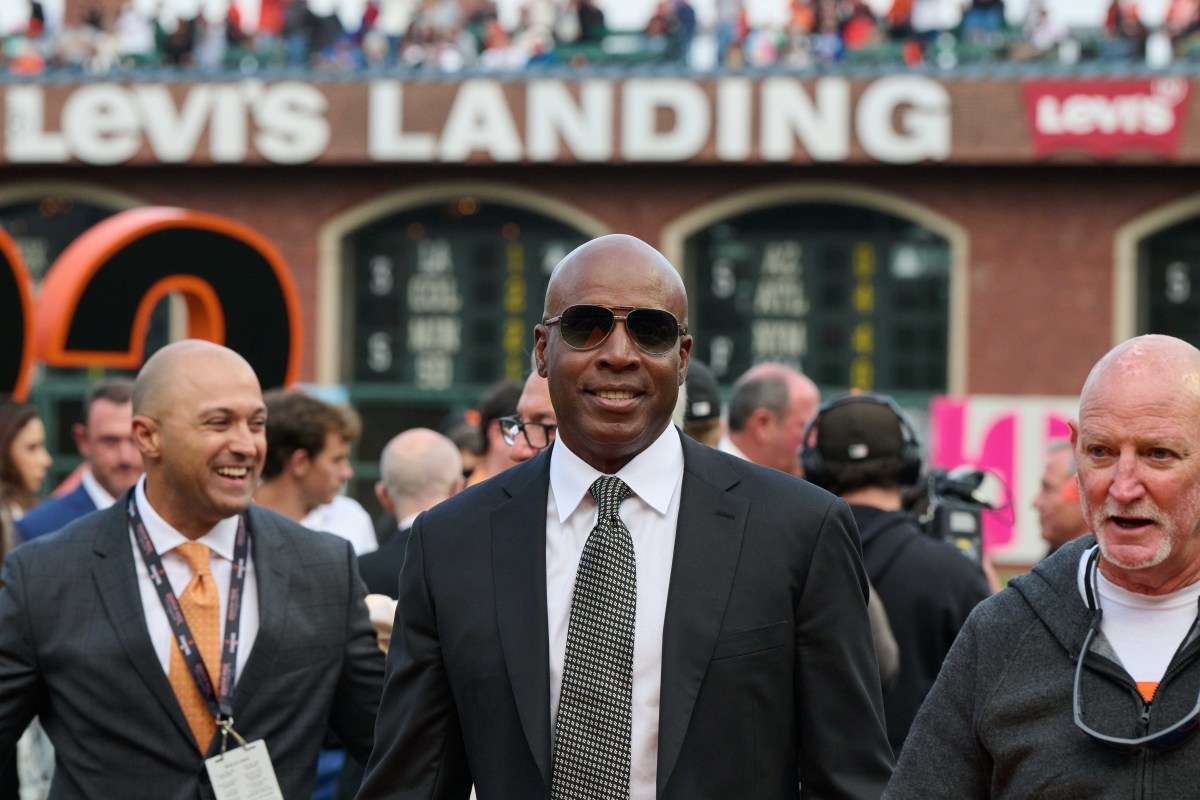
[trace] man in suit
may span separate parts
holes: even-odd
[[[7,749],[34,715],[39,716],[57,751],[54,798],[135,798],[179,800],[214,797],[204,760],[220,753],[223,742],[200,674],[210,675],[234,730],[248,741],[264,740],[284,797],[301,798],[311,794],[318,749],[328,727],[364,757],[370,751],[384,668],[367,613],[353,553],[348,543],[307,529],[250,503],[265,454],[265,409],[257,378],[248,363],[232,351],[209,342],[187,341],[165,346],[146,362],[134,387],[133,432],[145,465],[145,477],[115,505],[20,547],[5,560],[0,591],[0,753]]]
[[[755,365],[740,376],[733,385],[727,408],[728,430],[717,446],[723,451],[762,465],[803,477],[799,456],[806,424],[816,411],[820,401],[819,391],[813,381],[798,371],[782,364],[768,362]]]
[[[557,441],[545,452],[419,516],[411,531],[376,742],[359,800],[467,797],[473,783],[481,800],[604,797],[677,799],[878,798],[892,767],[866,610],[866,586],[853,523],[844,502],[789,475],[745,462],[687,439],[670,423],[691,350],[686,292],[679,274],[657,251],[633,237],[614,235],[591,241],[567,255],[550,277],[542,323],[534,329],[538,372],[547,377],[558,423]]]
[[[78,486],[66,494],[46,500],[15,524],[23,540],[27,541],[57,530],[76,519],[98,509],[108,508],[135,483],[142,472],[142,461],[132,435],[132,382],[120,378],[96,383],[86,394],[83,401],[83,422],[74,424],[72,431],[77,448],[85,463]]]
[[[376,496],[384,510],[398,520],[397,531],[380,549],[360,557],[360,571],[369,592],[396,598],[397,582],[403,563],[411,526],[417,515],[455,494],[464,484],[461,459],[457,446],[447,437],[430,429],[414,428],[397,435],[384,448],[380,462],[381,479],[375,486]]]

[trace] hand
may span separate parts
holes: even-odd
[[[371,622],[376,631],[378,644],[381,650],[386,654],[389,648],[395,614],[397,607],[397,600],[382,594],[368,594],[365,599],[369,612]]]

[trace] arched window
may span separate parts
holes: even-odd
[[[48,268],[69,244],[86,230],[121,210],[74,198],[64,193],[46,193],[39,196],[0,204],[0,226],[10,234],[20,250],[35,283],[39,283]]]
[[[710,364],[722,381],[731,381],[753,364],[772,359],[800,368],[823,387],[849,387],[890,392],[943,392],[947,390],[951,250],[946,239],[912,221],[875,210],[837,203],[804,202],[778,205],[732,216],[697,232],[686,240],[684,251],[691,303],[690,317],[696,340],[694,355]]]
[[[1143,239],[1138,245],[1138,287],[1137,332],[1142,333],[1157,333],[1171,335],[1200,346],[1200,217],[1194,217],[1164,229]]]
[[[364,439],[358,450],[360,459],[377,454],[392,435],[415,424],[438,428],[452,412],[471,407],[493,383],[504,379],[523,380],[529,369],[533,327],[540,321],[548,275],[563,256],[590,237],[571,226],[532,211],[471,196],[459,196],[451,200],[409,209],[381,218],[355,230],[343,239],[343,258],[341,376],[352,401],[364,417]]]

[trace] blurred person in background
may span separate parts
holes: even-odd
[[[375,486],[376,495],[382,507],[397,519],[396,532],[383,547],[360,558],[361,574],[369,592],[396,598],[400,570],[403,565],[409,531],[417,515],[456,493],[463,487],[465,482],[457,446],[447,437],[430,429],[414,428],[397,435],[384,448],[380,462],[380,479]]]
[[[141,457],[132,435],[132,380],[115,379],[96,384],[85,394],[82,411],[83,421],[72,426],[73,439],[83,460],[79,483],[71,492],[47,499],[17,523],[18,532],[24,541],[53,532],[87,513],[109,507],[135,484],[142,471]]]
[[[14,522],[19,521],[36,505],[40,489],[53,460],[46,447],[46,434],[44,426],[33,404],[8,401],[0,404],[0,488],[7,513]]]
[[[268,411],[266,433],[268,448],[260,485],[255,493],[255,502],[276,511],[310,529],[332,533],[350,542],[359,556],[378,547],[370,515],[355,501],[340,495],[342,487],[353,475],[349,452],[361,431],[361,420],[353,409],[323,401],[301,390],[282,389],[266,392],[264,398]]]
[[[686,405],[683,428],[685,434],[698,441],[711,447],[717,447],[723,435],[721,416],[720,386],[710,366],[692,357],[689,362],[689,367],[685,382],[686,392]]]
[[[806,424],[816,411],[820,401],[819,390],[811,379],[796,370],[779,363],[767,362],[753,366],[735,381],[727,406],[728,430],[719,443],[719,449],[755,463],[802,477],[799,455]]]
[[[534,370],[527,379],[517,405],[517,414],[501,419],[505,440],[510,446],[509,454],[512,461],[517,463],[527,460],[542,451],[554,441],[557,429],[557,417],[551,402],[548,381]]]
[[[1078,484],[1076,480],[1076,462],[1069,439],[1060,439],[1051,443],[1047,449],[1045,467],[1041,479],[1040,490],[1032,505],[1039,515],[1042,537],[1049,545],[1048,556],[1068,542],[1088,532],[1088,527],[1083,515]]]
[[[889,742],[895,755],[900,753],[912,721],[935,680],[946,655],[972,609],[991,594],[983,571],[951,545],[926,535],[911,515],[902,511],[902,490],[917,484],[922,469],[921,446],[916,431],[893,399],[886,395],[860,394],[838,397],[822,406],[809,424],[802,456],[806,479],[846,500],[854,517],[861,543],[863,563],[871,584],[878,593],[899,652],[899,669],[894,681],[884,683],[883,701]]]
[[[6,557],[19,541],[14,526],[33,507],[52,460],[45,444],[45,428],[32,404],[9,400],[0,404],[0,557]],[[4,766],[0,770],[0,797],[8,798],[45,796],[53,773],[53,750],[39,724],[35,719],[20,737],[14,749],[0,755]]]
[[[468,480],[467,485],[472,486],[506,470],[514,464],[509,455],[510,447],[505,440],[501,425],[500,418],[515,414],[523,386],[518,381],[504,381],[491,387],[480,402],[478,409],[480,416],[479,428],[482,439],[482,456]]]

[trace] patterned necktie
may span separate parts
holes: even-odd
[[[177,546],[176,551],[186,560],[194,575],[178,599],[184,616],[210,676],[215,681],[219,675],[221,644],[219,597],[215,579],[210,570],[210,550],[205,544],[189,542]],[[212,711],[199,690],[180,649],[180,643],[173,641],[170,650],[169,680],[202,753],[207,752],[216,729],[216,722]],[[193,646],[185,641],[184,646]]]
[[[578,566],[571,607],[555,734],[551,796],[552,800],[611,800],[628,798],[631,754],[631,703],[636,591],[634,551],[630,534],[618,513],[620,503],[631,493],[628,485],[614,476],[600,476],[589,489],[599,508],[597,522],[586,543]]]

